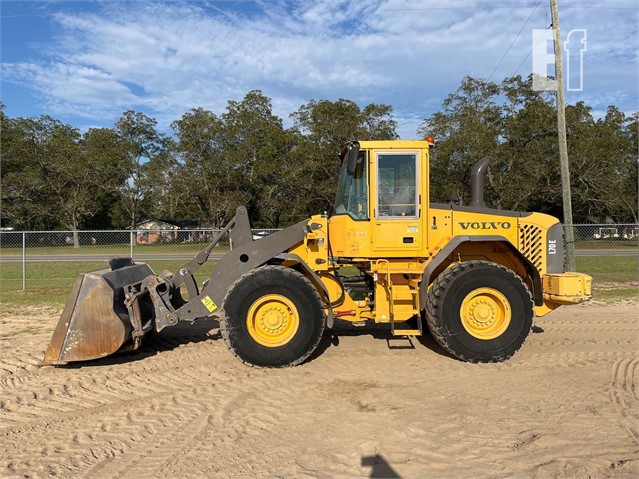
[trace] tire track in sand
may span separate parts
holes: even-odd
[[[637,444],[629,438],[633,408],[637,402],[637,359],[627,344],[593,343],[577,332],[555,331],[544,325],[547,334],[532,335],[526,347],[509,362],[496,365],[470,365],[454,361],[420,345],[415,351],[390,351],[379,341],[345,337],[342,344],[299,368],[284,370],[259,370],[244,367],[232,358],[221,341],[198,341],[199,334],[189,336],[197,341],[186,345],[179,337],[185,333],[168,331],[156,349],[148,344],[137,354],[104,360],[87,367],[32,370],[16,368],[19,376],[0,384],[0,397],[9,408],[0,407],[0,476],[117,477],[225,477],[229,476],[332,477],[369,476],[371,468],[362,466],[363,457],[381,456],[401,475],[443,477],[532,477],[540,467],[540,475],[555,477],[631,475]],[[584,332],[607,341],[628,340],[627,322],[607,335],[605,331]],[[35,342],[14,353],[18,364],[41,346]],[[551,348],[548,343],[560,342],[566,336],[574,343]],[[600,437],[610,438],[604,446]],[[606,314],[599,309],[592,316]]]
[[[610,376],[609,393],[612,402],[617,408],[621,414],[620,423],[623,427],[633,439],[635,443],[639,445],[639,433],[635,413],[639,404],[637,393],[637,387],[638,359],[635,355],[634,357],[622,358],[617,360],[612,364]]]
[[[216,353],[223,351],[214,341],[184,345],[184,338],[168,338],[163,341],[169,345],[164,352],[139,359],[134,357],[132,362],[121,364],[116,360],[106,360],[112,365],[104,367],[94,366],[75,368],[41,368],[38,381],[14,382],[9,392],[0,386],[0,435],[4,448],[0,466],[0,474],[18,475],[27,474],[46,475],[50,474],[75,475],[100,461],[120,456],[137,444],[147,444],[147,439],[166,426],[174,433],[191,415],[183,413],[184,405],[179,398],[194,396],[189,391],[206,376],[206,370],[217,369],[214,363],[231,358]],[[160,413],[159,398],[170,404],[168,413]],[[204,398],[208,395],[197,392],[196,396]]]
[[[7,460],[0,460],[0,466],[8,473],[26,473],[36,471],[46,474],[78,475],[101,462],[117,462],[129,452],[136,453],[127,457],[131,467],[142,467],[136,458],[155,453],[150,447],[164,444],[164,450],[169,452],[174,445],[174,439],[181,434],[189,434],[193,431],[187,426],[203,411],[211,396],[210,389],[216,387],[212,384],[205,388],[193,388],[210,367],[199,367],[189,371],[170,371],[161,378],[166,390],[122,401],[115,401],[89,410],[85,409],[63,414],[58,414],[52,419],[46,417],[35,423],[31,422],[22,428],[12,428],[3,434],[9,447],[5,449]],[[41,450],[38,444],[56,444],[53,449]],[[144,462],[146,468],[148,464],[157,465],[157,459]],[[114,476],[108,467],[104,467],[107,476]],[[232,389],[241,388],[239,384]]]
[[[154,417],[144,416],[137,421],[145,424],[145,430],[149,433],[140,441],[126,441],[125,447],[120,455],[107,458],[98,462],[83,473],[83,477],[90,478],[135,477],[150,477],[172,457],[190,446],[207,426],[210,416],[205,410],[198,410],[195,416],[188,414],[183,415],[180,420],[180,427],[176,427],[175,421],[168,421],[165,415],[158,409],[152,411]],[[158,421],[159,416],[163,419]]]
[[[190,336],[164,339],[171,347],[158,353],[153,344],[147,346],[140,353],[92,362],[80,367],[75,366],[58,368],[48,367],[41,368],[23,381],[13,381],[9,387],[0,386],[0,412],[2,420],[0,431],[8,426],[15,426],[44,417],[49,417],[58,413],[65,413],[79,409],[91,409],[110,402],[123,401],[164,390],[167,385],[161,376],[179,357],[181,361],[192,363],[206,362],[223,351],[223,346],[214,339],[210,341],[200,341],[185,345]],[[174,379],[183,382],[183,378],[179,376]],[[148,351],[155,353],[149,356]],[[140,362],[144,365],[140,369]]]

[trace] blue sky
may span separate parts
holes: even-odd
[[[499,82],[515,73],[527,76],[532,70],[532,31],[550,26],[549,0],[386,0],[160,1],[0,0],[1,32],[0,58],[2,69],[0,98],[10,117],[49,114],[82,129],[110,125],[126,109],[140,110],[156,118],[163,129],[191,108],[201,106],[222,114],[229,99],[240,100],[249,90],[260,89],[273,100],[274,112],[290,123],[287,116],[309,100],[348,98],[363,107],[370,102],[392,104],[402,138],[415,138],[420,122],[440,108],[443,99],[458,87],[465,74]],[[611,103],[628,113],[638,110],[639,0],[589,1],[559,0],[562,36],[564,41],[571,30],[586,29],[588,41],[583,56],[583,91],[566,93],[569,104],[583,99],[600,116]]]

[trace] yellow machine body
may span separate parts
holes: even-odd
[[[563,248],[559,220],[546,214],[503,211],[480,207],[465,207],[448,204],[433,204],[429,202],[429,143],[425,141],[362,141],[360,145],[360,154],[366,163],[360,200],[366,204],[351,205],[349,214],[345,214],[337,204],[336,213],[329,218],[315,215],[309,222],[324,225],[306,236],[305,242],[290,250],[303,259],[316,271],[327,274],[320,276],[333,301],[338,301],[342,287],[331,277],[334,272],[358,271],[374,278],[374,304],[364,298],[354,298],[346,291],[340,303],[334,307],[334,315],[341,319],[356,322],[367,320],[384,323],[401,323],[419,315],[424,305],[420,303],[420,291],[430,264],[429,284],[444,270],[455,264],[473,260],[483,260],[500,264],[515,272],[532,291],[537,293],[534,309],[537,316],[542,316],[561,305],[580,303],[591,298],[591,278],[584,274],[563,271]],[[410,214],[385,215],[382,188],[393,189],[393,172],[383,170],[385,158],[395,159],[403,155],[415,159],[413,168],[410,201],[397,204],[398,209],[410,205]],[[549,271],[550,255],[555,263],[554,271]],[[395,168],[394,174],[401,175],[401,165]],[[553,239],[548,233],[554,227]]]

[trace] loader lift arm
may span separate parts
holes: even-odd
[[[194,275],[204,263],[208,260],[213,249],[226,234],[233,228],[235,228],[232,234],[232,241],[237,243],[242,240],[242,244],[252,240],[250,236],[250,225],[248,221],[245,208],[241,207],[236,210],[236,214],[223,229],[204,250],[200,251],[192,260],[179,268],[177,278],[172,278],[173,286],[178,289],[183,284],[185,285],[190,298],[194,298],[199,295],[199,290]],[[248,229],[248,241],[243,238],[247,235],[240,230]],[[245,219],[244,223],[241,219]]]
[[[230,234],[233,242],[233,249],[221,258],[201,291],[193,296],[189,293],[189,300],[175,310],[179,320],[192,320],[210,316],[215,312],[219,313],[218,308],[223,303],[224,297],[234,282],[247,272],[267,263],[278,255],[285,252],[293,246],[303,241],[307,230],[308,219],[282,230],[271,234],[259,240],[259,248],[254,246],[247,212],[245,207],[238,207],[234,218],[228,223],[234,226]],[[209,246],[201,252],[189,263],[182,268],[187,270],[183,277],[189,277],[194,283],[193,274],[202,265],[198,262],[208,255]]]
[[[232,285],[246,273],[267,263],[297,244],[303,242],[308,226],[308,219],[259,240],[259,248],[255,248],[246,207],[238,207],[234,217],[207,247],[179,269],[175,277],[170,274],[156,275],[147,264],[135,264],[131,258],[115,258],[109,262],[110,269],[82,274],[77,280],[45,354],[43,364],[58,365],[70,362],[97,359],[121,351],[136,349],[145,333],[152,329],[158,331],[184,320],[193,321],[200,318],[223,315],[222,307],[226,295]],[[193,274],[209,259],[213,249],[228,231],[235,247],[220,260],[200,292]],[[186,287],[190,299],[184,300],[179,292],[182,285]]]
[[[199,296],[200,292],[195,279],[195,274],[200,268],[208,260],[213,249],[226,234],[235,226],[233,240],[245,243],[252,240],[250,233],[250,225],[247,220],[246,209],[242,207],[236,210],[236,214],[232,219],[204,250],[200,251],[192,260],[179,268],[176,277],[171,273],[163,273],[159,276],[152,275],[148,276],[139,284],[125,286],[125,303],[127,307],[133,328],[132,336],[136,346],[142,336],[150,329],[147,325],[153,322],[158,333],[165,327],[176,324],[180,318],[176,310],[187,303],[180,293],[180,286],[185,285],[189,298],[195,298]],[[154,321],[148,320],[143,325],[142,304],[145,300],[150,302],[154,311]]]

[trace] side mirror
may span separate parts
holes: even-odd
[[[357,163],[359,155],[359,150],[360,146],[358,142],[352,142],[347,146],[348,150],[346,154],[347,168],[347,173],[352,176],[355,174],[357,167]]]

